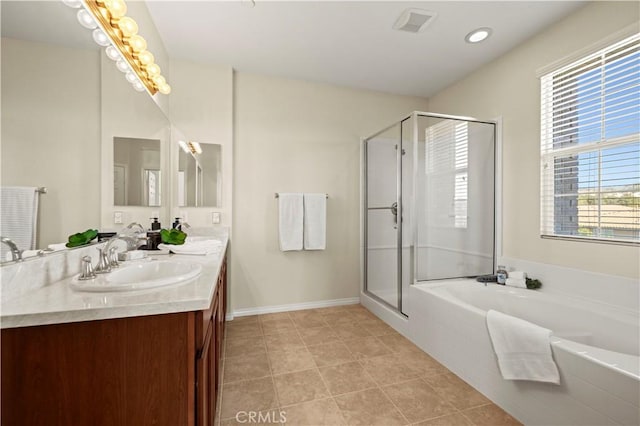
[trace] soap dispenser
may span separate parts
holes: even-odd
[[[173,230],[174,229],[181,230],[182,226],[180,222],[180,218],[176,216],[175,221],[172,225]]]
[[[158,232],[161,228],[161,225],[157,217],[152,218],[153,222],[151,224],[151,230],[158,230]]]

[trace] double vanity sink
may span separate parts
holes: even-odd
[[[123,264],[117,269],[107,274],[101,274],[90,280],[81,280],[79,275],[71,278],[70,287],[77,291],[92,292],[119,292],[150,289],[184,283],[199,276],[202,271],[202,265],[181,261],[145,259],[130,261]]]

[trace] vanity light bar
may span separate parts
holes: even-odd
[[[116,61],[117,68],[126,74],[126,80],[133,84],[134,89],[141,91],[147,90],[151,95],[158,93],[169,94],[172,89],[161,72],[160,67],[155,63],[153,54],[147,50],[146,40],[138,34],[138,25],[135,20],[130,17],[126,16],[127,6],[124,0],[62,0],[69,6],[75,8],[83,6],[83,10],[79,11],[78,19],[82,25],[89,29],[93,29],[93,39],[100,45],[106,47],[106,53],[109,58]],[[94,22],[82,11],[87,10]]]

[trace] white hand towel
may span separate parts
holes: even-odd
[[[507,278],[505,284],[508,286],[510,286],[527,289],[526,283],[526,279],[514,278]]]
[[[67,249],[66,244],[67,243],[56,243],[54,244],[50,244],[48,245],[48,249],[54,251],[64,250]]]
[[[303,197],[303,193],[279,193],[279,243],[281,251],[294,251],[303,249],[303,222],[304,216]]]
[[[175,254],[194,255],[201,255],[220,254],[222,247],[222,242],[215,240],[202,240],[204,241],[186,242],[182,245],[161,244],[157,245],[160,250],[169,250]]]
[[[326,247],[326,194],[322,193],[304,193],[304,250],[324,250]]]
[[[2,187],[0,190],[0,235],[12,239],[20,250],[36,249],[37,210],[38,212],[38,193],[36,187]]]
[[[538,326],[527,321],[504,314],[490,309],[487,313],[487,325],[502,376],[505,380],[528,380],[560,384],[560,379],[558,370],[553,358],[549,338],[551,334],[551,330]]]
[[[517,271],[514,271],[508,272],[508,276],[509,278],[520,279],[526,279],[527,277],[527,276],[526,272],[515,270]]]

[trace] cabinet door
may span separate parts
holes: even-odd
[[[196,360],[196,395],[197,425],[202,426],[213,426],[215,414],[215,366],[214,362],[215,358],[215,347],[214,324],[212,319],[208,326],[204,344]]]

